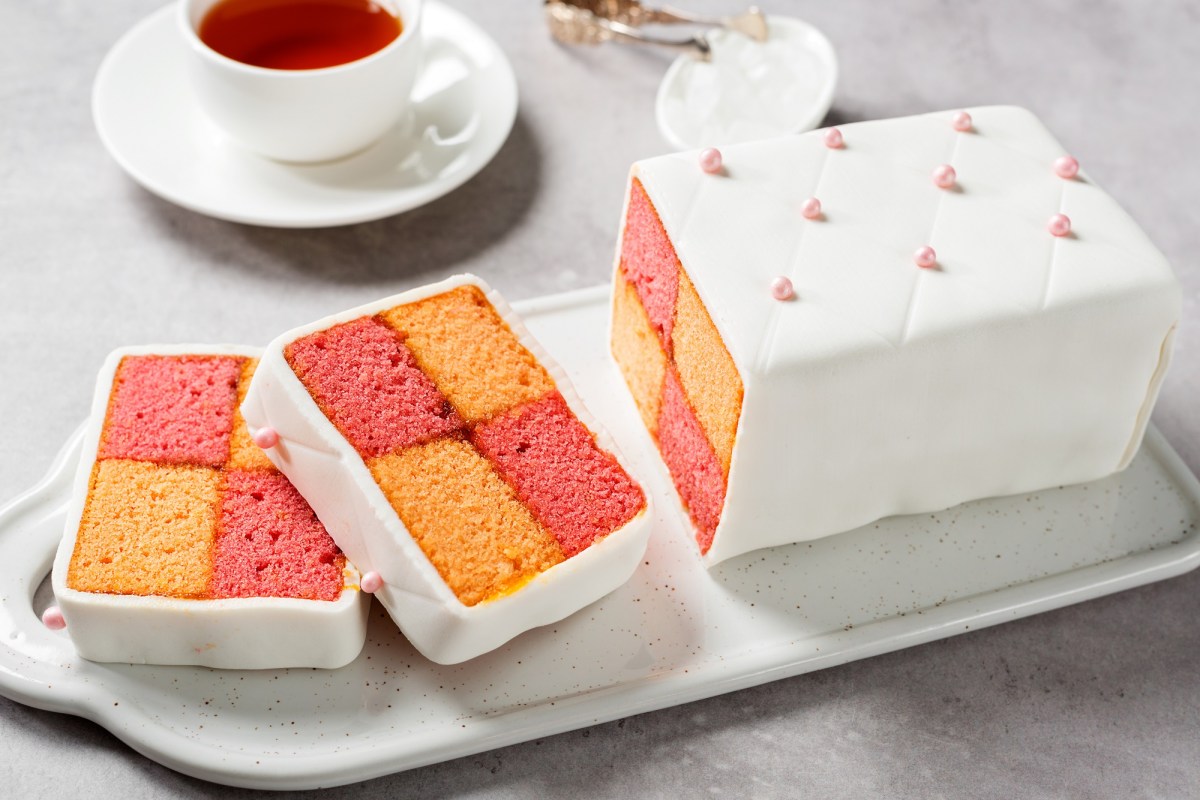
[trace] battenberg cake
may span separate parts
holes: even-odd
[[[1180,290],[1165,259],[1117,203],[1080,172],[1077,162],[1030,112],[1013,107],[988,107],[855,124],[773,140],[649,159],[632,167],[615,260],[611,349],[694,526],[699,547],[708,564],[757,548],[827,536],[891,515],[939,510],[973,499],[1094,480],[1124,468],[1138,449],[1167,364],[1181,307]]]
[[[525,630],[562,619],[621,585],[630,577],[645,550],[649,529],[646,497],[619,460],[614,444],[586,411],[564,374],[547,356],[503,299],[475,276],[460,276],[323,319],[282,335],[269,345],[242,409],[252,431],[278,439],[267,454],[310,501],[336,541],[373,582],[376,595],[414,646],[434,662],[456,663],[493,649]]]
[[[364,644],[369,597],[359,590],[359,577],[304,499],[253,442],[238,409],[256,366],[258,350],[237,347],[189,345],[124,348],[111,353],[100,373],[64,535],[55,559],[52,582],[58,605],[79,655],[94,661],[194,665],[224,668],[340,667],[355,659]]]

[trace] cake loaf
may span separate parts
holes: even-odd
[[[369,578],[376,595],[414,646],[434,662],[455,663],[489,651],[529,628],[557,621],[615,589],[629,578],[644,552],[648,533],[646,497],[616,458],[613,444],[589,416],[565,378],[498,295],[473,276],[462,276],[350,310],[284,334],[269,345],[242,409],[253,431],[278,440],[267,454],[310,501],[336,541]]]
[[[1118,204],[1078,170],[1078,164],[1030,112],[1013,107],[989,107],[851,125],[773,140],[649,159],[633,165],[616,256],[611,348],[696,531],[698,547],[710,564],[756,548],[823,537],[890,515],[934,511],[977,498],[1021,493],[1101,478],[1128,466],[1142,439],[1167,364],[1181,305],[1180,291],[1165,259]]]
[[[364,644],[369,598],[359,591],[358,576],[304,499],[253,442],[237,409],[257,362],[255,349],[221,346],[158,346],[120,349],[110,355],[100,374],[64,535],[53,568],[53,590],[77,652],[87,659],[112,662],[197,665],[226,668],[339,667],[355,659]]]

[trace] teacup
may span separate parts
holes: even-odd
[[[272,159],[291,162],[317,162],[338,159],[366,148],[399,122],[408,107],[412,90],[421,66],[420,20],[422,0],[376,0],[379,4],[400,19],[403,27],[399,36],[375,52],[351,62],[317,69],[288,70],[253,66],[222,55],[202,41],[198,32],[203,18],[219,0],[180,0],[178,19],[187,46],[191,86],[202,109],[215,124],[241,145]]]

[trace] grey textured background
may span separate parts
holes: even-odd
[[[493,163],[462,189],[422,209],[381,222],[325,231],[279,231],[218,222],[168,205],[134,185],[106,155],[92,129],[89,101],[91,81],[107,47],[162,0],[0,0],[0,505],[28,487],[87,411],[95,371],[110,348],[138,342],[230,340],[264,344],[278,330],[457,271],[474,270],[514,300],[597,283],[607,278],[626,170],[632,160],[665,151],[652,122],[653,93],[670,57],[612,45],[589,51],[565,50],[548,40],[536,1],[453,0],[497,38],[515,67],[522,95],[517,127]],[[539,794],[609,797],[1182,797],[1200,797],[1200,571],[1177,579],[983,631],[794,679],[322,793],[327,797],[523,797]],[[827,32],[840,53],[842,76],[831,120],[841,122],[988,103],[1019,103],[1037,112],[1080,159],[1091,176],[1120,199],[1170,258],[1185,288],[1185,323],[1154,420],[1195,472],[1200,470],[1200,294],[1197,133],[1200,129],[1200,6],[1195,1],[1063,0],[1055,3],[916,0],[763,1],[768,10],[803,17]],[[0,700],[0,796],[117,798],[251,795],[183,777],[140,757],[93,723]],[[697,6],[736,8],[734,0]]]

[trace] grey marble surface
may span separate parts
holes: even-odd
[[[106,154],[92,129],[88,94],[101,57],[120,35],[162,0],[0,2],[0,505],[29,486],[87,411],[95,371],[110,348],[138,342],[230,340],[263,344],[278,330],[454,272],[474,270],[515,300],[601,282],[607,278],[626,169],[632,160],[665,151],[652,120],[653,93],[669,57],[615,46],[585,51],[563,49],[548,40],[536,1],[452,0],[497,38],[514,65],[522,94],[517,126],[494,162],[460,190],[423,208],[389,220],[332,230],[281,231],[223,223],[171,206],[135,186]],[[1200,797],[1200,571],[1158,584],[940,642],[699,702],[325,792],[328,797],[523,797],[542,794],[587,797]],[[938,2],[934,0],[809,2],[763,1],[769,11],[799,15],[826,31],[839,51],[843,74],[831,119],[838,122],[989,103],[1024,104],[1046,120],[1098,181],[1121,200],[1173,262],[1185,291],[1185,323],[1154,420],[1194,471],[1200,471],[1200,225],[1198,221],[1200,104],[1200,7],[1193,1]],[[0,700],[0,794],[10,797],[250,796],[175,773],[143,758],[93,723]]]

